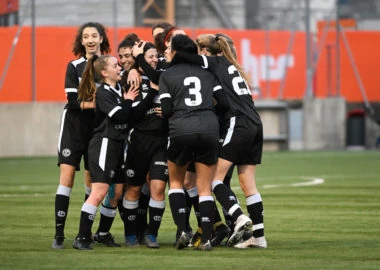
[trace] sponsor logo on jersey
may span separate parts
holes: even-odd
[[[134,170],[130,169],[128,169],[126,173],[127,177],[131,177],[130,178],[134,177],[135,174]]]
[[[167,167],[167,163],[165,162],[160,161],[156,161],[154,164],[156,165],[165,166]]]
[[[115,129],[126,129],[127,128],[127,124],[117,124],[113,127],[115,127]]]
[[[71,154],[71,150],[67,148],[66,148],[62,150],[62,155],[65,157],[69,157]]]

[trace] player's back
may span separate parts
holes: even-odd
[[[168,69],[161,75],[160,84],[160,90],[170,94],[172,102],[172,115],[169,120],[170,136],[175,136],[198,133],[213,133],[218,132],[218,122],[213,107],[213,90],[217,83],[216,77],[210,72],[196,65],[185,63],[178,63]]]

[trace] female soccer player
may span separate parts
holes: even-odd
[[[52,245],[52,249],[60,249],[64,248],[64,230],[68,211],[70,195],[74,184],[75,173],[80,170],[80,163],[83,156],[84,164],[84,174],[86,193],[85,200],[91,192],[91,184],[87,152],[89,143],[93,129],[95,103],[93,97],[90,97],[86,100],[78,99],[78,87],[88,59],[95,55],[99,55],[107,53],[111,50],[105,27],[98,23],[94,22],[89,22],[82,25],[78,30],[75,39],[72,51],[74,55],[80,58],[69,62],[66,70],[65,87],[65,91],[68,102],[66,104],[62,115],[58,146],[58,164],[60,171],[59,185],[56,193],[55,202],[55,236]]]
[[[127,188],[125,194],[123,205],[126,209],[124,211],[126,215],[125,219],[127,231],[125,238],[126,246],[136,246],[138,242],[136,221],[133,217],[137,215],[137,202],[140,196],[142,187],[146,182],[146,177],[148,174],[150,194],[149,209],[149,221],[144,236],[145,244],[151,248],[159,248],[157,237],[162,218],[165,208],[165,189],[168,178],[166,159],[167,136],[168,131],[167,120],[162,118],[157,112],[162,111],[158,97],[158,91],[152,89],[150,81],[141,70],[143,79],[142,83],[141,94],[134,104],[147,100],[152,91],[155,95],[149,107],[145,112],[143,117],[136,119],[131,124],[132,128],[128,140],[129,144],[128,146],[126,166],[127,170]],[[156,69],[158,61],[157,51],[155,47],[152,43],[145,43],[143,50],[143,54],[145,61],[149,64],[152,69]],[[155,86],[154,89],[159,88]]]
[[[96,56],[88,60],[88,64],[84,72],[82,82],[79,89],[79,96],[85,99],[96,94],[95,126],[93,135],[89,144],[89,166],[91,175],[92,189],[90,195],[83,205],[81,211],[79,231],[73,243],[73,247],[77,249],[84,250],[92,249],[92,243],[91,228],[99,205],[106,195],[110,185],[114,184],[115,195],[116,199],[122,195],[123,187],[125,180],[125,173],[123,169],[124,159],[124,149],[125,143],[128,133],[128,122],[133,101],[138,95],[138,91],[134,89],[125,93],[118,82],[122,79],[120,75],[121,69],[116,58],[110,55],[106,55],[98,57]],[[97,90],[94,82],[91,87],[83,87],[94,81],[94,77],[101,78],[101,84]]]
[[[219,155],[216,171],[213,183],[213,191],[221,205],[226,209],[236,222],[234,231],[228,241],[228,245],[239,248],[252,247],[267,248],[267,243],[264,235],[263,208],[261,196],[257,189],[255,179],[256,165],[261,163],[263,140],[263,129],[261,119],[255,108],[251,93],[248,86],[248,77],[237,62],[234,54],[231,50],[225,35],[219,35],[206,34],[198,36],[197,43],[199,52],[207,55],[195,56],[188,54],[180,55],[187,61],[201,65],[214,73],[225,91],[229,104],[229,110],[226,114],[223,123]],[[239,181],[246,198],[247,209],[252,220],[243,213],[237,201],[233,199],[234,195],[222,181],[233,163],[237,166]],[[245,232],[251,232],[253,223],[252,237],[245,241],[241,241]]]
[[[173,37],[165,52],[165,56],[171,65],[160,77],[159,91],[163,114],[169,119],[169,137],[170,143],[168,149],[168,164],[170,181],[169,200],[174,221],[177,226],[177,230],[181,232],[176,244],[177,249],[182,249],[188,246],[190,239],[186,231],[186,216],[185,209],[186,205],[183,187],[186,171],[190,162],[194,161],[196,176],[196,183],[199,195],[199,204],[202,233],[201,243],[195,248],[199,250],[212,250],[211,239],[214,212],[216,207],[212,194],[211,185],[217,159],[219,131],[218,121],[213,104],[213,96],[218,101],[219,107],[223,108],[223,103],[227,108],[227,102],[221,89],[215,77],[209,72],[197,66],[176,61],[175,54],[179,51],[186,51],[192,55],[197,53],[197,48],[195,44],[188,36],[179,34]]]

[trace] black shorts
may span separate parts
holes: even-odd
[[[158,136],[137,131],[138,130],[133,130],[129,137],[129,143],[127,151],[126,168],[127,183],[134,186],[139,186],[145,183],[147,175],[149,171],[149,178],[161,180],[167,182],[168,180],[167,155],[167,145],[168,141],[167,137]]]
[[[263,144],[263,126],[255,124],[246,117],[244,116],[237,116],[229,119],[225,124],[222,131],[219,146],[219,157],[232,162],[236,165],[255,165],[261,163]]]
[[[125,142],[120,140],[114,140],[109,138],[105,138],[93,137],[90,142],[88,155],[89,157],[89,164],[91,179],[91,183],[106,183],[110,184],[117,183],[125,183],[125,179],[124,160],[124,150]]]
[[[88,145],[91,138],[92,132],[92,123],[87,121],[83,121],[81,114],[77,112],[73,112],[69,110],[65,109],[63,112],[61,122],[58,145],[58,166],[61,164],[66,164],[74,166],[78,172],[80,169],[80,164],[83,155],[84,167],[87,171],[89,168],[87,151],[88,153]]]
[[[200,134],[193,134],[171,137],[168,149],[168,160],[169,160],[179,165],[184,165],[189,162],[193,161],[209,165],[217,163],[218,149],[218,134],[202,133]]]

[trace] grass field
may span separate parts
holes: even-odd
[[[240,250],[224,247],[218,247],[209,252],[201,252],[188,249],[178,251],[172,247],[175,230],[168,203],[159,235],[160,249],[154,250],[144,247],[129,249],[125,247],[117,248],[109,248],[98,245],[91,251],[77,251],[70,246],[78,230],[80,210],[83,202],[84,193],[82,173],[78,174],[72,194],[66,229],[65,250],[51,250],[51,244],[54,233],[54,200],[58,182],[58,169],[55,158],[22,158],[0,159],[0,269],[189,269],[380,269],[380,151],[345,152],[264,152],[263,164],[258,167],[257,180],[264,204],[265,214],[265,231],[268,244],[268,249],[254,249]],[[118,215],[112,229],[117,242],[123,242],[123,225]],[[235,177],[232,184],[242,204],[245,202]],[[97,228],[99,212],[93,226]],[[191,220],[195,229],[195,219]]]

